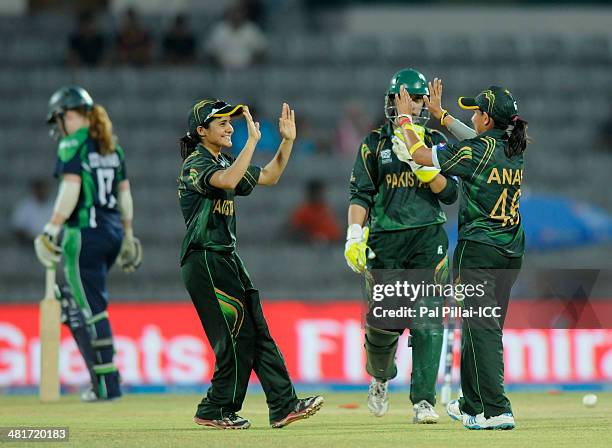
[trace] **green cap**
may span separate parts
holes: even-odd
[[[491,86],[483,91],[474,98],[470,97],[460,97],[457,102],[462,109],[473,110],[479,110],[488,114],[495,122],[496,127],[503,128],[507,127],[515,116],[518,114],[517,104],[510,91],[498,86]]]
[[[226,102],[216,99],[203,99],[192,106],[188,118],[188,122],[189,132],[195,136],[197,133],[197,128],[206,124],[216,118],[229,116],[230,117],[238,116],[242,114],[244,106],[239,104],[235,106],[227,104]]]

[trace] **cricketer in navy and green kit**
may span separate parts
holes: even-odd
[[[58,146],[55,176],[60,179],[67,174],[79,175],[82,179],[81,190],[77,206],[64,225],[62,244],[65,278],[75,299],[82,309],[88,328],[95,357],[93,369],[97,377],[93,383],[99,387],[95,394],[102,399],[116,398],[121,395],[118,370],[113,362],[114,350],[112,334],[107,312],[108,298],[106,279],[108,272],[118,256],[123,238],[123,229],[120,214],[117,208],[118,184],[127,178],[123,150],[117,146],[115,151],[103,157],[98,151],[96,141],[89,137],[89,128],[81,128],[74,133],[61,139]]]
[[[91,380],[90,387],[81,394],[81,400],[87,402],[116,399],[121,396],[119,373],[113,361],[114,347],[107,309],[108,297],[106,283],[107,273],[116,260],[124,271],[131,272],[140,266],[142,259],[142,248],[132,229],[133,215],[133,201],[126,173],[124,152],[117,144],[107,112],[102,105],[94,103],[88,92],[80,86],[64,86],[53,93],[48,103],[47,124],[51,126],[51,135],[59,138],[55,173],[59,186],[52,216],[34,242],[35,255],[44,267],[54,271],[63,256],[64,274],[68,287],[56,287],[56,296],[61,305],[62,321],[70,330],[86,364]]]
[[[419,180],[415,169],[398,159],[393,149],[393,144],[402,144],[394,132],[395,109],[392,105],[400,85],[406,85],[411,95],[420,98],[428,94],[427,83],[422,74],[412,69],[404,69],[394,75],[387,96],[386,114],[388,119],[384,125],[372,131],[363,141],[356,157],[350,180],[350,204],[359,206],[368,211],[369,238],[367,244],[376,257],[368,261],[366,279],[373,280],[369,272],[386,269],[406,270],[417,276],[412,282],[446,283],[448,279],[448,239],[443,226],[447,218],[439,203],[452,204],[457,199],[457,183],[450,175],[442,192],[434,193],[429,184]],[[410,324],[412,351],[412,368],[410,398],[415,407],[415,423],[436,423],[437,415],[432,411],[437,399],[435,389],[443,339],[443,327],[441,319],[430,319],[421,329],[415,321]],[[365,346],[366,350],[366,370],[373,379],[370,389],[369,402],[370,411],[378,417],[386,413],[386,382],[397,375],[395,356],[399,337],[407,326],[395,329],[375,327],[371,324],[366,324]],[[425,141],[432,145],[446,142],[445,136],[439,132],[422,126],[417,126]],[[422,303],[433,308],[442,305],[442,297],[422,298]],[[427,416],[419,414],[423,405],[427,407]]]

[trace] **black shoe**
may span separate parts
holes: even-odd
[[[194,422],[199,425],[213,427],[217,429],[248,429],[251,425],[250,421],[246,419],[241,417],[234,413],[231,413],[221,419],[215,420],[203,419],[199,417],[195,416],[193,419]]]
[[[323,396],[314,396],[303,399],[299,399],[293,411],[290,412],[286,417],[271,424],[272,428],[281,428],[293,422],[310,417],[320,410],[324,402]]]

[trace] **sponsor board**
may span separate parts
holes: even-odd
[[[113,303],[108,310],[115,337],[116,358],[124,383],[132,385],[182,385],[208,382],[214,369],[214,357],[192,305],[186,302]],[[322,383],[359,384],[367,382],[361,313],[361,305],[358,301],[316,302],[277,301],[263,303],[271,332],[284,356],[293,380],[302,383]],[[612,329],[584,329],[511,328],[510,324],[504,333],[507,384],[577,383],[612,382]],[[39,382],[38,306],[32,305],[0,305],[0,387],[31,386]],[[77,386],[87,383],[88,375],[77,348],[66,328],[62,328],[60,375],[62,383],[67,386]],[[398,384],[409,384],[411,360],[407,334],[403,334],[398,347],[398,376],[394,382]],[[523,316],[530,311],[529,302],[514,302],[508,315]],[[454,359],[454,374],[458,377],[459,353],[456,349]]]

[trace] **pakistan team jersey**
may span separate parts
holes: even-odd
[[[433,156],[434,165],[440,168],[442,173],[458,176],[462,179],[459,218],[459,240],[469,240],[494,246],[500,249],[509,257],[521,257],[524,251],[524,236],[519,209],[523,171],[523,155],[508,157],[505,152],[507,140],[503,138],[505,130],[492,129],[474,138],[462,141],[452,145],[439,145],[433,148]]]
[[[393,128],[390,122],[371,132],[364,140],[356,157],[350,181],[350,204],[359,204],[370,211],[370,229],[372,233],[409,229],[444,223],[446,217],[438,201],[449,204],[455,201],[457,196],[457,184],[454,179],[449,178],[445,189],[438,194],[433,193],[428,185],[418,180],[409,165],[397,159],[392,149]],[[443,134],[426,128],[424,136],[426,144],[430,145],[447,142]]]
[[[179,200],[187,230],[182,246],[180,258],[182,266],[185,259],[192,251],[201,250],[209,250],[219,252],[231,252],[235,251],[236,231],[234,201],[234,196],[246,196],[250,194],[258,182],[261,169],[255,166],[250,166],[241,180],[234,190],[224,190],[213,187],[210,183],[210,179],[216,171],[228,168],[235,161],[232,156],[222,153],[217,158],[202,145],[198,145],[195,151],[188,156],[183,163],[180,175],[178,189]]]
[[[118,145],[113,153],[103,156],[98,152],[98,143],[88,136],[89,129],[84,127],[60,140],[57,151],[57,157],[54,176],[61,179],[63,175],[68,174],[80,175],[82,181],[80,194],[76,208],[66,222],[67,227],[86,228],[94,228],[107,225],[116,226],[121,225],[120,214],[117,208],[118,187],[119,183],[127,178],[124,152]]]

